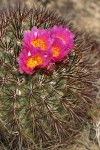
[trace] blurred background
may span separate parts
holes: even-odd
[[[96,40],[100,41],[100,0],[22,0],[21,2],[26,4],[30,7],[31,6],[32,8],[32,4],[39,5],[44,5],[44,6],[53,10],[55,10],[61,15],[66,18],[68,17],[71,18],[76,27],[78,27],[79,30],[83,30],[83,29],[92,34]],[[14,3],[16,0],[0,0],[0,6],[1,8],[9,3],[15,4]],[[21,0],[17,0],[17,3],[19,1]]]
[[[98,77],[96,85],[98,88],[98,93],[96,96],[96,103],[92,109],[90,113],[89,111],[91,117],[93,121],[89,123],[88,127],[84,128],[82,132],[81,131],[79,135],[76,136],[75,144],[74,142],[70,147],[69,145],[69,149],[64,149],[67,150],[100,150],[100,106],[99,108],[100,104],[100,62],[98,63],[96,62],[100,61],[100,0],[22,0],[21,2],[29,7],[32,7],[32,5],[38,6],[42,7],[42,6],[46,8],[47,9],[54,10],[61,16],[66,19],[71,19],[74,25],[78,30],[87,32],[92,36],[93,40],[97,42],[98,43],[97,50],[98,52],[99,50],[99,55],[94,55],[93,53],[93,59],[95,65],[95,63],[99,64],[97,66]],[[14,3],[16,0],[0,0],[0,9],[4,9],[2,8],[10,3],[13,5],[15,5],[15,3]],[[18,0],[17,0],[17,2],[20,1]]]

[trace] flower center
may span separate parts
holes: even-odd
[[[57,47],[52,47],[53,55],[55,57],[57,57],[58,56],[60,52],[59,53],[59,48]]]
[[[30,68],[36,67],[37,66],[41,64],[42,64],[42,58],[39,56],[29,56],[28,60],[26,62],[26,66]]]
[[[35,47],[41,47],[42,50],[46,50],[46,43],[41,39],[37,38],[37,39],[32,40],[31,44]]]

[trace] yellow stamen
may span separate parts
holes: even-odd
[[[37,66],[41,64],[43,63],[41,62],[43,62],[41,57],[39,56],[30,56],[26,62],[26,66],[30,68],[36,67]]]
[[[35,47],[41,47],[42,50],[46,50],[46,43],[41,39],[37,38],[37,39],[32,40],[31,44]]]
[[[57,47],[52,47],[53,55],[55,57],[57,57],[59,54],[59,48]]]

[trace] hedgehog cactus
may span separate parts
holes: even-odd
[[[79,33],[75,30],[73,28],[70,23],[65,21],[52,12],[38,8],[34,8],[30,9],[18,5],[15,7],[11,7],[7,10],[2,10],[0,14],[0,82],[0,109],[1,125],[4,131],[0,141],[5,145],[6,148],[14,150],[31,149],[48,149],[52,145],[59,143],[65,143],[71,139],[81,128],[86,121],[87,116],[87,112],[91,105],[93,101],[93,74],[92,69],[88,63],[86,56],[91,51],[91,47],[88,43],[89,39],[83,34]],[[55,28],[67,29],[70,34],[72,39],[69,39],[69,43],[72,42],[69,47],[69,53],[65,52],[67,43],[62,44],[61,37],[54,43],[55,34],[52,33],[52,38],[48,40],[49,31],[57,30]],[[48,54],[41,50],[41,43],[34,43],[35,38],[30,45],[30,36],[32,39],[35,33],[42,32],[47,34],[43,36],[46,40],[46,45],[49,50]],[[51,52],[51,48],[52,42],[61,49],[61,57],[56,59],[56,54]],[[34,51],[42,55],[43,60],[45,60],[45,64],[40,65],[41,61],[39,57],[37,58],[33,58]],[[64,30],[65,35],[65,39],[68,38]],[[38,61],[34,65],[33,61]],[[45,45],[42,46],[45,50]],[[63,35],[63,31],[60,35]],[[61,46],[65,44],[65,47]],[[56,48],[53,50],[57,50]],[[38,46],[35,48],[33,47]]]

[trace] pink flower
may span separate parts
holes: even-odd
[[[20,73],[24,73],[31,74],[35,72],[36,70],[36,68],[47,68],[51,66],[52,64],[54,65],[55,63],[63,60],[73,48],[74,46],[74,34],[67,28],[65,28],[61,26],[54,26],[53,28],[49,29],[37,29],[37,27],[33,27],[32,30],[33,31],[24,31],[24,38],[23,38],[21,51],[18,58],[19,68]]]
[[[50,47],[53,41],[53,39],[51,39],[49,33],[48,35],[48,30],[46,29],[37,29],[37,27],[33,27],[32,30],[33,31],[24,31],[24,38],[22,44],[22,45],[30,48],[31,47],[37,48],[38,49],[39,48],[44,51],[47,51]]]
[[[45,52],[44,52],[39,49],[33,49],[35,48],[31,49],[27,49],[27,48],[25,49],[23,48],[20,53],[19,58],[18,56],[19,70],[20,73],[24,73],[31,74],[35,72],[35,68],[45,68],[48,64],[50,61],[50,60]]]
[[[66,55],[70,52],[69,51],[66,46],[60,39],[56,38],[55,39],[51,47],[52,51],[52,57],[51,58],[53,62],[57,62],[62,60],[65,56],[68,56]]]
[[[55,26],[49,30],[50,34],[50,35],[53,39],[56,38],[60,39],[64,45],[65,45],[67,50],[67,54],[73,49],[74,45],[74,35],[68,28],[60,26]]]

